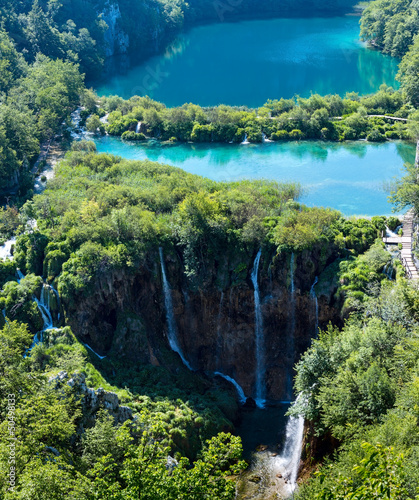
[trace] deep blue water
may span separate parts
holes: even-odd
[[[368,48],[359,41],[359,18],[354,16],[347,17],[274,19],[215,24],[195,28],[183,35],[162,54],[130,67],[123,72],[107,77],[101,82],[92,82],[101,95],[116,94],[126,98],[136,95],[148,95],[170,106],[191,102],[205,106],[224,104],[257,107],[265,103],[267,99],[286,98],[294,95],[309,96],[311,92],[323,94],[336,93],[343,95],[350,90],[365,94],[378,90],[382,83],[397,86],[395,79],[398,61]]]

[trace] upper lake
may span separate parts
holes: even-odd
[[[136,95],[147,95],[172,107],[190,102],[206,106],[222,104],[256,107],[263,105],[268,99],[288,98],[294,95],[309,96],[311,92],[322,94],[336,93],[342,95],[351,90],[364,94],[378,90],[382,83],[397,87],[396,77],[398,61],[366,47],[359,39],[359,16],[325,18],[300,18],[261,20],[214,24],[195,28],[179,37],[163,54],[151,58],[137,65],[126,63],[127,57],[116,58],[110,63],[118,71],[112,71],[99,82],[90,82],[101,96],[116,94],[126,98]]]

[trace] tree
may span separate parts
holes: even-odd
[[[407,207],[413,206],[417,212],[419,209],[419,173],[417,168],[415,165],[407,163],[404,167],[406,174],[400,179],[396,181],[389,198],[390,202],[394,204],[394,208],[393,210],[397,212],[402,210]]]
[[[400,64],[400,70],[397,77],[401,83],[401,87],[408,101],[412,103],[415,107],[419,107],[419,36],[415,36],[413,45],[412,45],[407,53],[403,58]]]

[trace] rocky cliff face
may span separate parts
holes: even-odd
[[[180,257],[174,253],[167,252],[164,258],[170,285],[178,342],[184,357],[194,370],[222,373],[235,379],[242,387],[247,397],[255,397],[257,363],[256,356],[254,287],[250,278],[253,262],[249,262],[247,278],[239,283],[231,282],[227,263],[219,263],[216,267],[207,270],[205,284],[201,288],[189,289]],[[68,321],[79,338],[101,354],[113,355],[138,363],[150,363],[175,369],[181,365],[180,357],[170,350],[161,270],[158,254],[154,254],[136,274],[123,274],[103,277],[94,294],[77,302],[66,310]],[[266,398],[274,400],[288,400],[292,398],[293,367],[316,334],[316,305],[310,290],[315,278],[323,269],[328,259],[333,261],[333,255],[325,256],[314,252],[296,255],[292,273],[291,256],[286,254],[273,257],[263,252],[258,275],[263,325],[264,383],[266,387]],[[333,306],[333,289],[330,294],[319,297],[319,314],[320,326],[339,321],[338,311]]]
[[[121,14],[119,5],[117,2],[111,3],[109,0],[104,6],[102,11],[98,13],[106,23],[108,27],[104,35],[105,40],[105,53],[107,57],[109,57],[117,53],[123,54],[128,51],[130,44],[130,38],[128,34],[124,32],[120,24]]]

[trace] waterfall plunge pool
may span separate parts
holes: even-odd
[[[242,438],[245,459],[251,462],[250,468],[239,478],[237,489],[237,500],[276,500],[280,498],[287,498],[291,496],[293,491],[293,486],[291,482],[290,471],[289,457],[285,456],[289,453],[289,446],[294,447],[293,439],[300,439],[300,435],[289,435],[290,425],[289,418],[285,415],[291,405],[287,403],[279,404],[268,404],[265,409],[253,408],[241,408],[241,419],[236,431]],[[295,427],[291,432],[301,432],[302,428],[298,428],[295,418],[291,425]]]

